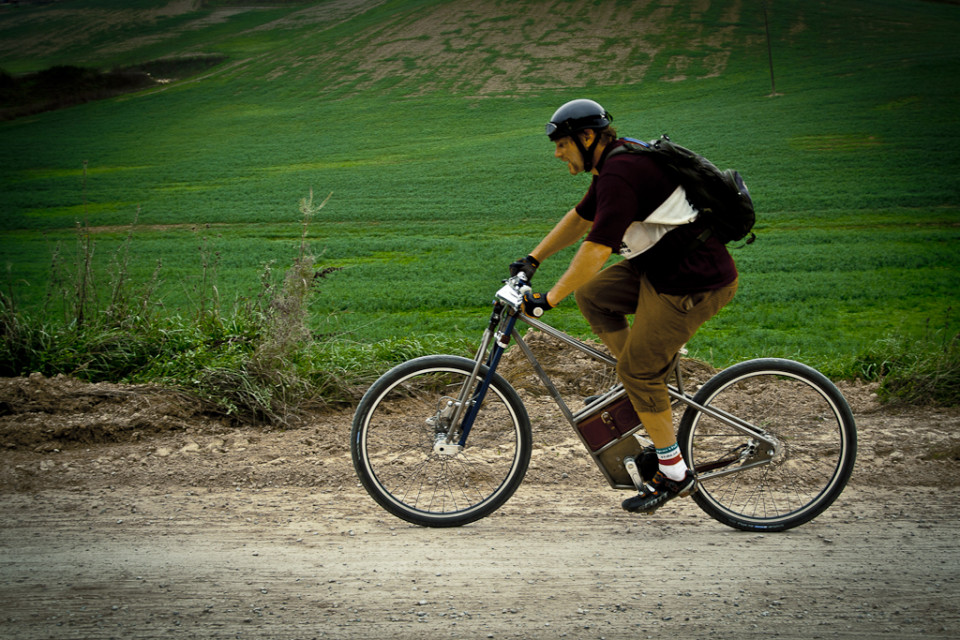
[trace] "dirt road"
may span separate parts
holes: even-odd
[[[690,500],[677,500],[647,518],[620,511],[621,494],[608,489],[589,461],[546,421],[536,426],[539,441],[526,482],[506,506],[489,518],[460,529],[438,530],[411,526],[381,511],[355,482],[346,446],[350,412],[324,414],[296,429],[273,431],[215,423],[158,392],[35,378],[0,383],[0,638],[65,638],[686,638],[955,638],[960,627],[960,479],[958,410],[880,408],[867,388],[845,388],[856,412],[861,439],[858,466],[850,486],[831,509],[809,524],[782,534],[739,533],[708,518]],[[909,431],[908,446],[896,446]]]
[[[620,511],[608,491],[585,490],[563,494],[529,485],[492,518],[459,530],[432,530],[409,526],[371,508],[369,499],[353,488],[325,493],[298,489],[211,491],[180,488],[165,494],[125,487],[3,495],[1,635],[6,638],[619,638],[651,637],[716,638],[954,637],[960,625],[960,550],[957,543],[958,493],[917,492],[909,502],[888,493],[849,492],[835,508],[811,524],[788,533],[763,535],[735,532],[705,518],[689,501],[644,519]]]

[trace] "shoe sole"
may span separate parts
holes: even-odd
[[[674,497],[687,497],[697,492],[699,488],[699,484],[695,479],[690,487],[676,494]],[[648,516],[653,514],[662,506],[673,499],[673,497],[656,505],[649,510],[633,512],[643,516]]]

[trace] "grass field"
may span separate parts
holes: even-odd
[[[181,55],[223,54],[225,61],[197,76],[127,95],[0,123],[0,257],[6,288],[23,309],[40,309],[49,295],[53,255],[67,265],[76,260],[79,224],[95,243],[94,274],[105,289],[112,261],[136,218],[130,274],[146,281],[160,264],[160,291],[165,311],[183,313],[197,302],[204,279],[214,276],[221,300],[254,295],[266,263],[281,274],[296,254],[301,231],[298,202],[310,192],[331,198],[308,229],[318,265],[344,267],[324,280],[310,310],[316,332],[358,345],[427,335],[431,346],[462,352],[484,327],[488,303],[509,262],[526,253],[588,187],[585,177],[569,177],[541,130],[556,106],[573,97],[594,97],[613,113],[620,133],[651,139],[662,133],[745,175],[759,211],[756,244],[733,251],[742,275],[737,299],[702,329],[690,346],[692,354],[722,366],[747,357],[772,355],[799,358],[835,375],[856,375],[859,358],[891,335],[922,337],[932,324],[955,334],[960,271],[960,53],[954,44],[960,13],[955,4],[906,0],[768,3],[777,96],[772,96],[763,13],[740,2],[448,2],[412,0],[361,3],[353,15],[335,3],[202,2],[193,11],[160,11],[176,2],[78,1],[0,9],[0,68],[15,75],[66,63],[107,69]],[[589,331],[569,299],[548,317],[563,328],[584,336]],[[545,264],[536,279],[546,287],[566,266],[563,255]]]

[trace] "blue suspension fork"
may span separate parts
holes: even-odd
[[[510,313],[494,336],[494,342],[486,363],[488,368],[485,376],[478,386],[470,402],[470,406],[461,424],[461,435],[458,445],[461,447],[465,446],[466,441],[494,376],[500,360],[508,344],[517,320],[516,313]],[[489,331],[493,332],[500,323],[502,306],[498,303],[491,317]],[[478,359],[483,355],[478,354]]]

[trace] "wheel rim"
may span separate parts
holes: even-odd
[[[704,403],[742,417],[775,437],[779,444],[775,455],[765,464],[733,473],[712,477],[705,472],[697,499],[733,519],[759,525],[778,526],[786,522],[811,518],[828,506],[838,488],[846,479],[844,472],[851,449],[843,423],[843,413],[835,400],[802,376],[778,370],[753,372],[736,378],[718,388]],[[711,417],[699,412],[689,433],[687,445],[693,467],[699,471],[708,462],[735,451],[742,456],[755,441]]]
[[[379,395],[364,420],[360,446],[362,463],[381,496],[397,510],[435,519],[462,518],[493,503],[520,469],[520,421],[514,409],[500,390],[491,385],[465,448],[452,457],[434,452],[437,428],[427,420],[436,415],[441,398],[454,398],[468,373],[453,367],[439,367],[414,372],[398,380]]]

